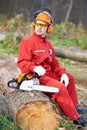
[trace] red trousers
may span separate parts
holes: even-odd
[[[50,73],[50,74],[42,76],[40,79],[40,83],[46,85],[58,87],[60,90],[58,93],[46,93],[48,96],[54,98],[54,99],[60,108],[64,115],[68,117],[72,120],[75,120],[80,117],[80,116],[77,111],[76,112],[75,106],[78,105],[78,101],[76,92],[75,85],[73,77],[70,73],[67,73],[67,74],[69,78],[69,86],[68,84],[67,88],[64,86],[65,85],[59,82],[60,78],[61,77],[59,77],[55,74],[54,73]]]

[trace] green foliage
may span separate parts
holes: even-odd
[[[0,41],[0,47],[5,50],[5,52],[12,54],[17,55],[18,45],[19,41],[18,40],[14,40],[13,35],[12,33],[8,33],[8,34],[5,40],[4,41]]]
[[[17,124],[15,124],[8,119],[9,117],[7,115],[3,116],[0,114],[0,130],[21,130],[15,125]]]
[[[63,46],[67,47],[74,46],[74,44],[72,40],[68,39],[69,40],[65,39],[64,39],[55,38],[51,39],[52,44],[56,46]]]
[[[75,126],[72,121],[68,120],[65,116],[62,116],[60,126],[62,127],[67,129],[65,130],[74,130]]]
[[[0,15],[0,25],[2,25],[4,21],[8,20],[7,19],[5,15]]]
[[[1,31],[10,32],[15,32],[15,31],[23,26],[24,28],[25,25],[22,19],[22,16],[20,15],[16,15],[15,17],[9,20],[5,18],[7,17],[3,16],[0,16],[1,20],[0,18],[0,27],[1,25],[0,29]]]
[[[51,33],[49,37],[51,42],[55,45],[58,46],[56,45],[60,46],[64,46],[68,47],[73,46],[77,46],[83,49],[87,49],[87,33],[85,29],[84,28],[80,22],[77,26],[75,24],[71,23],[61,23],[59,24],[54,25],[53,32]]]
[[[5,50],[6,53],[8,53],[12,54],[17,55],[18,47],[19,44],[22,39],[23,38],[29,35],[30,31],[30,27],[29,29],[30,24],[28,23],[24,23],[22,19],[22,16],[20,15],[18,15],[16,16],[10,20],[5,19],[3,15],[3,18],[1,15],[0,24],[0,30],[1,32],[5,32],[6,33],[6,37],[5,39],[0,41],[0,48],[1,50]]]

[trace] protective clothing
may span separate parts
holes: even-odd
[[[35,72],[40,76],[44,75],[46,72],[46,70],[41,66],[37,66],[34,68],[34,72]]]
[[[54,48],[53,47],[45,36],[45,38],[43,38],[38,35],[34,33],[33,35],[27,38],[20,43],[18,56],[18,60],[17,64],[23,73],[27,72],[28,71],[33,71],[36,66],[42,66],[46,71],[46,73],[42,76],[40,78],[40,84],[52,86],[58,87],[61,90],[57,93],[46,93],[48,96],[53,98],[60,107],[64,115],[68,116],[71,120],[75,120],[80,117],[80,116],[76,110],[75,106],[78,105],[78,101],[76,92],[74,80],[71,74],[66,71],[66,69],[60,66],[58,59],[56,59],[55,54]],[[69,83],[67,87],[67,89],[64,84],[60,82],[60,81],[62,74],[66,74],[69,78]]]
[[[62,74],[60,82],[65,84],[65,87],[67,87],[69,83],[69,78],[66,74]]]

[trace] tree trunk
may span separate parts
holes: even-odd
[[[70,0],[70,2],[68,10],[65,18],[65,22],[68,22],[71,10],[72,10],[73,2],[73,0]]]
[[[76,52],[68,50],[62,49],[64,48],[61,48],[57,47],[59,48],[55,47],[56,56],[66,58],[71,59],[76,61],[87,62],[87,53],[80,52]]]

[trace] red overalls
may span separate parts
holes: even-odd
[[[17,64],[21,70],[22,72],[33,71],[34,67],[40,65],[47,70],[45,75],[40,77],[40,83],[46,85],[58,87],[60,89],[59,93],[45,93],[51,97],[53,97],[56,102],[57,102],[61,109],[64,115],[68,116],[71,120],[75,120],[81,116],[77,113],[75,107],[78,103],[78,101],[76,93],[74,80],[71,74],[67,72],[66,72],[65,68],[61,67],[58,60],[56,59],[54,49],[50,43],[48,41],[46,37],[44,38],[42,38],[34,33],[33,35],[25,39],[20,43],[18,56],[18,60]],[[61,74],[66,73],[68,75],[69,79],[69,84],[67,88],[63,85],[65,84],[60,83]]]

